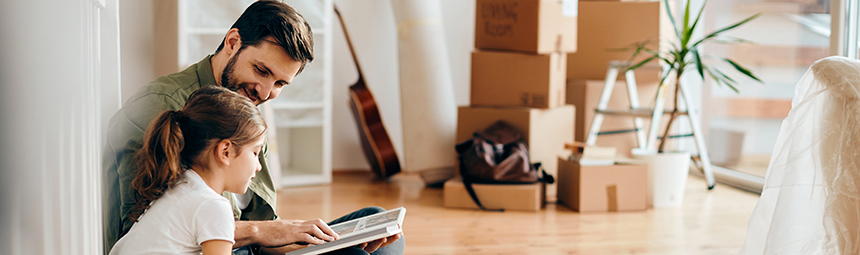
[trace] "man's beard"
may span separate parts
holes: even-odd
[[[244,50],[240,48],[238,52],[231,58],[229,60],[222,72],[221,79],[221,86],[230,90],[238,93],[240,89],[244,90],[246,96],[253,101],[255,97],[258,101],[254,104],[259,105],[268,100],[259,97],[256,90],[251,87],[250,84],[245,83],[241,84],[240,83],[234,72],[236,62],[240,53]]]

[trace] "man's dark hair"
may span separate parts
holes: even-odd
[[[301,14],[288,4],[272,0],[261,0],[251,4],[230,28],[237,28],[240,36],[242,45],[239,51],[249,46],[257,46],[264,42],[266,37],[272,36],[276,43],[293,59],[302,63],[299,74],[307,64],[313,60],[313,34],[310,26]],[[225,43],[226,37],[215,52],[220,52]]]

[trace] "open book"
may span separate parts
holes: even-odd
[[[340,236],[337,240],[317,245],[311,245],[302,249],[287,253],[288,255],[299,254],[318,254],[336,250],[394,235],[402,232],[402,223],[405,216],[405,208],[402,207],[394,209],[329,226]]]

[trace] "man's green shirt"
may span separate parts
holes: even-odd
[[[132,189],[130,185],[136,171],[133,154],[142,147],[143,135],[150,122],[166,110],[181,110],[190,94],[203,86],[217,84],[210,63],[211,55],[181,72],[159,77],[142,88],[133,95],[111,119],[107,131],[107,142],[105,147],[103,160],[104,178],[104,209],[105,255],[120,237],[129,231],[133,223],[127,216],[135,203]],[[238,220],[273,220],[279,218],[274,211],[276,207],[276,193],[266,161],[267,149],[265,145],[259,157],[262,169],[253,180],[249,188],[255,194],[249,205],[243,210],[239,209],[232,193],[226,192],[222,193],[233,205],[234,216]]]

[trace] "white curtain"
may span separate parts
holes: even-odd
[[[104,131],[110,117],[120,106],[119,0],[48,0],[44,1],[0,1],[0,33],[13,36],[4,37],[0,53],[0,166],[0,254],[57,254],[86,255],[103,253],[101,163]]]
[[[767,173],[764,189],[749,222],[746,240],[739,254],[860,254],[860,178],[860,61],[841,57],[828,57],[813,64],[797,85],[791,111],[783,122]]]

